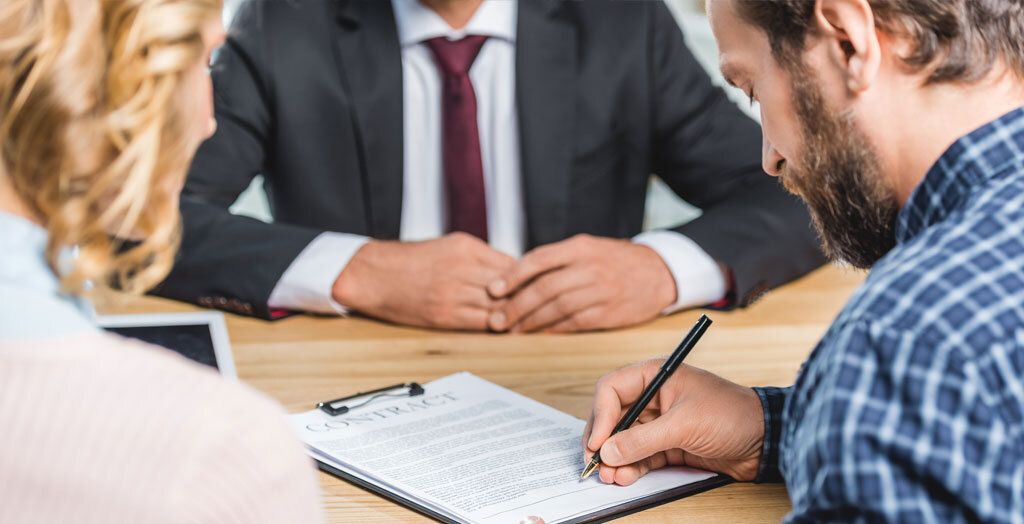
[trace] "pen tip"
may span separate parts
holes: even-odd
[[[586,467],[581,474],[580,479],[581,481],[587,479],[592,473],[598,469],[599,463],[596,461],[592,460]]]

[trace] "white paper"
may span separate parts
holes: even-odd
[[[578,479],[584,463],[580,442],[585,422],[465,372],[426,384],[423,396],[379,400],[335,418],[318,410],[290,416],[290,421],[315,458],[461,522],[516,522],[527,516],[538,516],[553,524],[712,477],[713,473],[686,468],[668,468],[650,473],[629,487],[602,484],[596,475],[583,482]]]

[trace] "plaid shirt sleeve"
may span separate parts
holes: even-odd
[[[856,321],[833,332],[833,342],[851,349],[809,378],[818,385],[814,394],[792,399],[802,405],[808,419],[820,423],[783,428],[785,448],[782,468],[795,506],[787,522],[832,522],[855,521],[890,522],[956,522],[971,512],[960,505],[961,498],[988,497],[993,504],[1003,497],[1007,508],[1013,492],[1000,489],[1000,458],[1012,453],[1000,415],[986,399],[984,390],[989,386],[978,382],[991,371],[955,351],[943,350],[940,340],[877,322]],[[964,489],[983,487],[980,493],[947,491],[958,484]]]
[[[783,479],[779,470],[779,450],[782,431],[782,416],[786,398],[791,392],[793,388],[763,387],[755,387],[754,390],[760,399],[764,416],[764,439],[762,447],[761,460],[755,482],[761,483],[770,482],[781,482]]]

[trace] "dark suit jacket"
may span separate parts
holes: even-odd
[[[662,2],[520,0],[517,31],[516,82],[528,247],[559,241],[579,233],[626,239],[641,232],[649,176],[654,173],[683,198],[704,211],[698,219],[676,228],[733,271],[737,305],[746,305],[768,289],[806,273],[823,262],[805,207],[760,170],[760,129],[716,88],[683,42],[680,29]],[[389,0],[252,0],[242,7],[213,66],[218,132],[199,149],[183,194],[184,238],[180,261],[158,294],[267,318],[267,300],[281,275],[307,244],[323,231],[349,232],[384,239],[398,239],[403,189],[403,96],[401,50]],[[259,173],[263,173],[275,224],[230,215],[226,209]]]

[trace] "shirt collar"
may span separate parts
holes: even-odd
[[[0,253],[4,253],[0,260],[0,284],[31,290],[31,292],[53,296],[72,306],[90,320],[95,314],[90,303],[83,298],[62,293],[58,279],[47,261],[46,254],[48,235],[44,228],[23,218],[11,214],[0,212]]]
[[[514,43],[516,39],[517,13],[517,0],[484,0],[465,28],[454,30],[436,13],[416,0],[392,0],[398,35],[402,47],[413,46],[431,38],[446,37],[452,40],[457,40],[469,35],[479,35],[503,39]]]
[[[931,168],[900,211],[896,227],[896,238],[899,243],[907,242],[928,227],[942,220],[968,197],[975,187],[1002,173],[1009,164],[1024,160],[1024,106],[1010,112],[962,137],[952,144]]]

